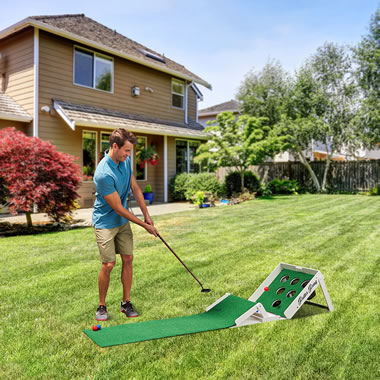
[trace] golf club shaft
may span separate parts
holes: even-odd
[[[187,270],[199,284],[202,288],[203,290],[203,285],[201,283],[196,277],[185,264],[172,249],[160,235],[160,234],[157,235],[161,240],[167,247],[175,256]]]

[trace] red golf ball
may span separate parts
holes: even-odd
[[[268,287],[264,287],[264,291],[268,292],[267,291],[270,289]]]
[[[93,326],[92,329],[93,331],[97,331],[98,329],[98,327],[97,326]]]

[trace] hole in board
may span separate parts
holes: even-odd
[[[306,286],[309,282],[309,280],[304,281],[301,285],[303,289],[304,288],[306,287]]]
[[[279,307],[281,303],[281,300],[277,300],[272,303],[272,307]]]
[[[295,290],[292,290],[288,292],[286,296],[286,297],[290,298],[294,296],[295,296],[296,292]]]
[[[289,278],[289,277],[290,276],[287,275],[283,276],[280,280],[281,284],[282,283],[286,282]]]
[[[300,278],[296,278],[292,279],[290,284],[293,285],[297,284],[300,280],[298,279]]]
[[[284,287],[280,287],[276,292],[276,294],[280,295],[281,294],[285,291],[285,288]]]

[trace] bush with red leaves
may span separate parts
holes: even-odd
[[[40,212],[46,212],[54,221],[58,221],[75,209],[75,201],[79,196],[77,192],[81,181],[80,166],[74,163],[75,157],[57,151],[55,146],[48,142],[35,137],[29,137],[14,128],[0,129],[0,198],[7,197],[7,202],[9,209],[12,214],[19,212],[32,213],[34,203]]]

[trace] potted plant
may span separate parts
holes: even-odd
[[[150,184],[149,184],[144,188],[143,195],[145,200],[149,200],[149,204],[151,204],[153,203],[154,195],[155,194],[152,190],[152,188]]]
[[[140,150],[137,154],[138,161],[140,165],[141,170],[142,169],[144,168],[146,163],[150,164],[150,165],[154,166],[158,163],[159,157],[159,156],[155,149],[154,144],[146,149]]]
[[[201,208],[208,207],[209,205],[204,203],[205,197],[205,193],[203,191],[199,191],[193,196],[193,200],[194,204],[198,205],[200,209]]]

